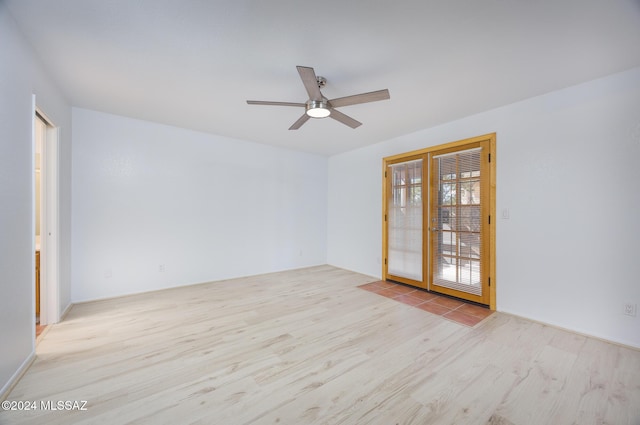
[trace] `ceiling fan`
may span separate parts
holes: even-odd
[[[371,102],[389,99],[390,95],[387,89],[343,97],[330,100],[323,96],[320,89],[326,85],[326,79],[320,76],[316,76],[314,69],[310,67],[298,66],[296,67],[310,99],[303,103],[247,100],[249,105],[263,105],[286,106],[303,107],[307,110],[288,130],[297,130],[306,122],[311,118],[323,118],[330,117],[354,129],[363,124],[335,109],[338,107]]]

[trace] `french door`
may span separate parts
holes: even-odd
[[[488,228],[490,217],[488,206],[489,160],[487,149],[482,147],[480,142],[468,145],[432,152],[430,156],[430,192],[429,223],[430,236],[429,265],[429,289],[484,304],[489,304],[488,257]]]
[[[494,245],[495,231],[490,219],[495,207],[495,160],[491,163],[491,153],[495,157],[495,135],[491,134],[384,159],[384,178],[383,278],[446,294],[495,307],[495,284],[491,287],[491,276],[495,274]]]
[[[390,279],[424,288],[423,280],[424,272],[423,261],[424,251],[424,228],[423,185],[425,170],[423,158],[417,157],[410,159],[404,159],[400,162],[389,164],[386,172],[388,177],[386,191],[389,195],[385,217],[387,224],[387,252],[385,258],[386,269]]]

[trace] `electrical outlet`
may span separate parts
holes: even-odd
[[[110,278],[112,277],[112,273],[111,269],[107,269],[106,271],[105,269],[104,276],[106,278]]]
[[[637,304],[629,303],[625,303],[623,313],[626,315],[630,316],[635,317],[637,313]]]
[[[158,267],[158,271],[162,273],[165,272],[165,266],[164,264],[160,264]]]

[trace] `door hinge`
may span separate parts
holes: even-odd
[[[491,224],[491,217],[489,214],[488,219],[488,224]]]
[[[489,153],[488,156],[488,161],[490,164],[491,160],[491,153]]]
[[[384,264],[387,265],[387,260],[385,257],[384,262]]]
[[[491,279],[492,278],[488,277],[488,285],[490,288],[491,284]]]
[[[385,223],[387,220],[387,214],[385,214],[384,217]]]
[[[385,171],[384,176],[386,179],[387,177],[387,171]]]

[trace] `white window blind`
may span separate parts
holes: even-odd
[[[433,167],[436,172],[437,204],[433,216],[437,218],[437,225],[432,233],[432,237],[436,238],[434,246],[435,250],[433,284],[477,295],[482,295],[481,276],[481,251],[482,245],[481,234],[481,149],[471,149],[450,154],[433,157]]]
[[[415,280],[422,281],[423,261],[423,225],[422,172],[423,160],[415,160],[391,165],[391,194],[388,198],[388,274]]]

